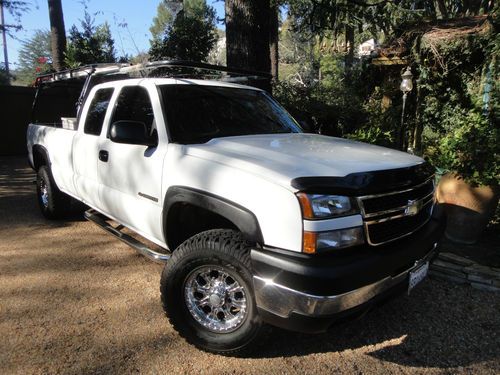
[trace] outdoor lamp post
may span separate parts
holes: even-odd
[[[401,127],[400,146],[401,151],[404,145],[404,115],[407,95],[413,88],[413,84],[412,79],[413,75],[410,67],[408,67],[401,76],[402,80],[400,85],[400,89],[403,93],[403,100],[401,120]]]

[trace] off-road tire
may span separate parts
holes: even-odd
[[[162,274],[160,291],[164,310],[170,322],[176,331],[190,343],[203,350],[226,355],[236,355],[249,349],[251,343],[259,334],[263,324],[257,312],[253,289],[249,245],[238,231],[223,229],[218,230],[210,230],[196,235],[187,240],[174,251],[172,257],[165,266]],[[214,332],[208,329],[196,320],[188,308],[185,296],[185,289],[189,275],[207,266],[226,270],[229,274],[234,275],[238,282],[244,289],[246,298],[248,302],[245,318],[241,324],[233,331],[225,333]]]
[[[38,203],[42,214],[45,218],[53,220],[54,219],[59,219],[64,217],[68,214],[71,204],[71,197],[60,191],[55,182],[49,167],[45,165],[39,168],[37,173],[36,190]]]

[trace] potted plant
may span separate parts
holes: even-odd
[[[477,110],[471,110],[457,109],[450,122],[453,126],[446,126],[446,132],[437,141],[431,157],[433,163],[448,172],[441,177],[437,189],[436,197],[438,202],[444,205],[448,218],[447,228],[445,234],[452,241],[469,244],[476,242],[479,236],[485,228],[495,211],[499,197],[500,156],[499,152],[500,142],[500,131],[494,121]]]

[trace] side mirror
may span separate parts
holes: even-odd
[[[143,145],[150,147],[156,147],[158,144],[158,139],[156,131],[152,136],[148,135],[146,126],[143,122],[135,121],[127,121],[123,120],[115,122],[111,125],[109,136],[110,140],[116,143]]]
[[[309,121],[305,120],[298,120],[299,123],[304,132],[305,133],[309,133],[313,134],[317,133],[314,129],[314,128],[310,123]]]

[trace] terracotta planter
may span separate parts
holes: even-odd
[[[438,202],[444,205],[447,216],[447,227],[444,235],[449,239],[455,242],[467,244],[474,244],[486,227],[494,212],[498,203],[499,195],[498,188],[489,186],[472,187],[462,179],[453,174],[447,174],[441,178],[436,191],[436,198]]]

